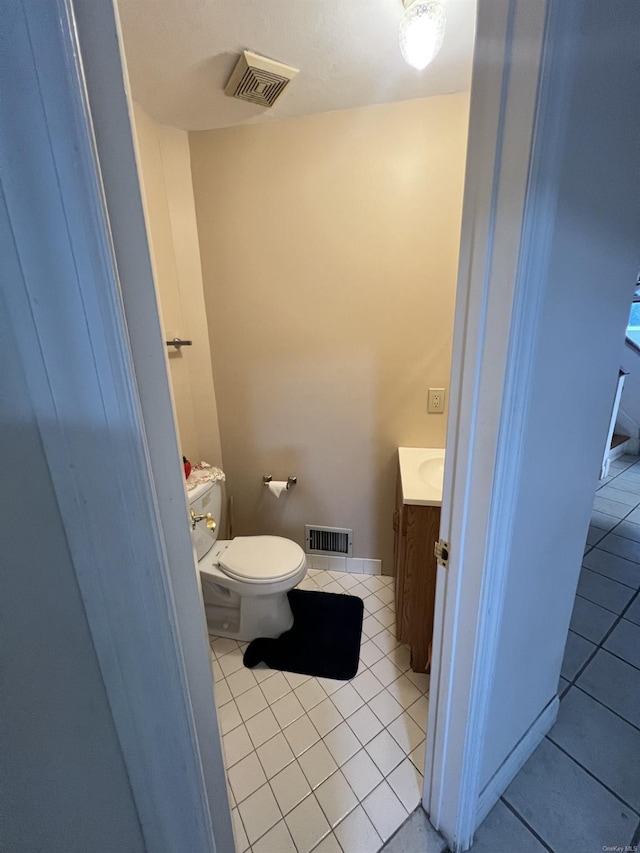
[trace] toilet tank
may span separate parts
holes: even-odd
[[[201,483],[188,493],[190,509],[197,515],[205,515],[209,512],[216,523],[216,529],[211,531],[207,528],[205,519],[195,524],[195,529],[190,525],[192,541],[195,549],[198,561],[202,559],[212,547],[218,536],[218,527],[221,521],[222,493],[220,481]]]

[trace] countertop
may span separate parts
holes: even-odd
[[[412,505],[441,506],[442,501],[443,478],[445,450],[441,448],[427,448],[399,447],[398,452],[403,500],[404,504]]]

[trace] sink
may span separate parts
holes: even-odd
[[[416,448],[398,447],[403,503],[413,505],[441,506],[445,456],[445,450],[441,448]]]
[[[444,470],[444,455],[441,457],[434,457],[426,459],[418,466],[418,474],[425,484],[434,488],[442,490]]]

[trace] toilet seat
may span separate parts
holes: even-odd
[[[235,580],[259,584],[265,584],[284,581],[298,573],[305,563],[304,551],[293,541],[278,536],[251,536],[234,538],[218,559],[218,565],[224,573]]]

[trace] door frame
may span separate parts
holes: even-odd
[[[111,2],[56,0],[14,0],[3,14],[0,51],[4,81],[0,184],[1,256],[13,262],[13,273],[0,281],[17,343],[14,356],[20,360],[36,416],[106,693],[147,849],[159,853],[233,853],[235,845],[216,709],[207,630],[188,524],[188,508],[136,166],[116,18]]]
[[[583,10],[583,0],[564,5],[560,0],[479,0],[460,258],[456,303],[441,535],[450,544],[448,569],[438,566],[434,644],[427,736],[423,805],[435,827],[444,835],[454,853],[468,849],[475,831],[554,722],[559,708],[556,695],[483,790],[480,781],[493,675],[497,656],[510,555],[509,543],[515,517],[529,385],[534,360],[538,321],[544,289],[541,276],[550,248],[565,133],[572,82],[569,51]]]

